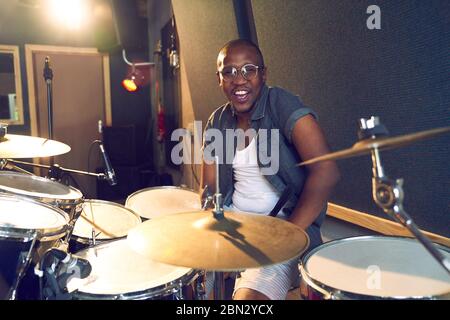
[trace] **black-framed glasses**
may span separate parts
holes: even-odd
[[[252,64],[248,64],[244,65],[240,68],[239,69],[233,66],[229,66],[225,67],[220,71],[216,72],[221,75],[222,79],[227,82],[233,81],[237,78],[239,73],[241,73],[241,74],[244,79],[249,81],[255,79],[258,74],[259,69],[263,69],[264,67],[259,66]]]

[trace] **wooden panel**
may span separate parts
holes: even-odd
[[[386,235],[401,236],[412,237],[412,234],[404,227],[400,224],[386,219],[381,218],[365,213],[354,210],[331,203],[329,203],[327,213],[328,215],[339,219]],[[423,231],[426,236],[432,241],[450,247],[450,239],[427,231]]]

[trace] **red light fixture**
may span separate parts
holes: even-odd
[[[153,62],[142,62],[132,63],[127,59],[125,49],[123,49],[122,52],[123,59],[127,65],[131,66],[131,72],[129,72],[127,77],[122,82],[122,86],[129,92],[135,92],[141,87],[149,84],[150,80],[150,66],[154,66],[156,64]]]
[[[140,87],[143,87],[149,84],[150,76],[150,74],[148,66],[138,67],[135,66],[135,64],[132,64],[131,69],[128,73],[127,77],[122,81],[122,86],[129,92],[133,92],[137,91]]]
[[[122,81],[122,86],[129,92],[133,92],[137,91],[138,87],[136,83],[135,82],[135,76],[133,75],[129,78],[127,78]]]

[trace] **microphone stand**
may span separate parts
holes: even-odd
[[[107,176],[103,173],[95,173],[78,170],[70,169],[62,167],[57,164],[51,165],[45,165],[26,162],[22,161],[7,159],[3,159],[4,167],[6,167],[8,163],[16,164],[20,164],[47,169],[49,170],[49,178],[59,181],[63,172],[70,173],[92,176],[97,178],[101,180],[106,180]],[[32,174],[14,165],[13,168],[14,169],[18,168],[18,171],[30,174]]]
[[[48,120],[48,138],[52,140],[53,140],[53,101],[52,86],[53,72],[51,68],[50,67],[49,58],[47,55],[45,58],[45,64],[43,72],[44,79],[46,83],[47,93],[47,98]],[[52,155],[49,159],[50,164],[53,165],[54,163],[54,158]]]
[[[47,97],[48,119],[48,131],[49,139],[53,139],[53,107],[52,90],[52,86],[53,72],[49,64],[49,59],[48,55],[45,59],[45,65],[43,73],[44,78],[46,83],[47,91]]]
[[[450,262],[432,243],[420,230],[409,215],[406,212],[403,207],[403,179],[392,180],[385,175],[378,148],[373,148],[371,151],[373,168],[372,187],[372,195],[375,202],[384,212],[407,228],[412,234],[425,248],[442,267],[450,274]],[[384,131],[382,134],[387,134],[387,130],[379,122],[379,117],[373,117],[370,119],[360,119],[360,136],[367,136],[367,134],[376,137],[375,131],[378,134]]]

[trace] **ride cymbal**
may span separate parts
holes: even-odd
[[[308,160],[298,164],[298,166],[307,165],[322,161],[331,160],[336,160],[359,156],[361,155],[370,154],[373,149],[384,150],[405,146],[415,142],[433,137],[445,133],[450,132],[450,127],[443,127],[406,135],[394,137],[384,137],[362,140],[354,144],[351,148],[331,153]]]
[[[68,152],[72,149],[67,145],[57,141],[38,137],[10,134],[6,134],[4,137],[0,138],[0,158],[25,158],[46,157],[60,155]]]
[[[306,233],[299,227],[289,222],[276,218],[263,215],[226,211],[223,219],[216,219],[210,210],[175,214],[149,219],[128,232],[128,242],[133,250],[156,261],[168,264],[196,269],[222,271],[230,271],[265,266],[286,261],[299,256],[306,250],[309,244],[309,239]]]

